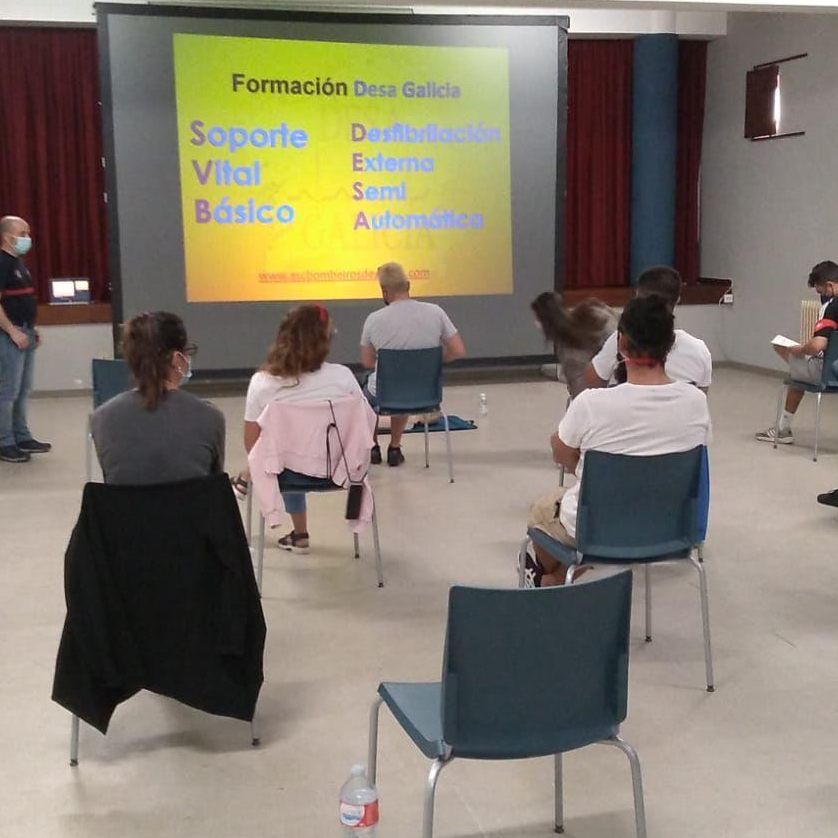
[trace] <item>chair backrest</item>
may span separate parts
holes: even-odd
[[[829,337],[827,346],[824,356],[824,360],[822,376],[822,387],[830,389],[838,389],[838,330],[834,330]]]
[[[481,758],[518,758],[551,754],[589,743],[610,734],[603,732],[620,724],[626,717],[632,577],[628,570],[590,583],[530,590],[497,590],[457,587],[450,590],[447,633],[442,677],[443,739],[460,755]]]
[[[577,549],[584,555],[605,560],[642,560],[681,553],[694,546],[699,538],[701,479],[704,445],[684,452],[649,456],[612,454],[593,450],[585,453],[577,517]],[[708,482],[705,502],[709,502],[709,486]]]
[[[436,409],[442,402],[442,346],[427,349],[403,350],[380,349],[377,353],[376,376],[376,397],[381,411],[410,412]]]
[[[93,408],[97,408],[115,396],[132,388],[132,381],[127,363],[123,360],[92,359]]]

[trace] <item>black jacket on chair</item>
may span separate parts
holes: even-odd
[[[135,487],[88,483],[85,487],[80,515],[65,553],[65,592],[67,612],[56,665],[52,699],[105,734],[115,707],[144,688],[204,711],[243,720],[252,720],[263,677],[262,664],[266,627],[239,511],[226,474],[172,484]]]

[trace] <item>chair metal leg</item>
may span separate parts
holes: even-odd
[[[568,585],[572,584],[574,579],[577,568],[577,565],[571,563],[566,571],[565,584]]]
[[[354,551],[354,558],[359,560],[360,556],[360,551],[359,538],[358,533],[353,533]]]
[[[700,542],[696,547],[697,554],[697,558],[700,563],[704,563],[704,542]]]
[[[449,482],[453,484],[455,482],[454,478],[453,461],[451,441],[449,423],[447,414],[443,412],[442,415],[444,423],[446,439],[446,443],[449,475]]]
[[[430,769],[426,784],[424,799],[423,826],[422,838],[433,838],[435,793],[438,777],[444,767],[452,761],[451,759],[446,760],[438,757],[433,763]]]
[[[251,742],[252,747],[258,747],[261,743],[256,720],[256,715],[254,711],[254,715],[250,722]]]
[[[529,541],[529,537],[525,537],[522,541],[519,549],[518,558],[518,589],[524,589],[525,585],[526,554]]]
[[[785,383],[781,388],[774,427],[775,431],[775,437],[773,445],[774,449],[777,449],[778,445],[777,440],[777,433],[779,428],[784,406],[784,398],[786,391]]]
[[[378,694],[371,706],[369,716],[368,761],[367,762],[367,777],[372,785],[376,786],[377,768],[378,726],[379,718],[379,712],[383,699]]]
[[[651,629],[652,623],[652,595],[650,565],[647,562],[644,567],[645,587],[645,638],[646,642],[652,642],[652,633]]]
[[[645,808],[642,784],[641,768],[637,754],[633,747],[617,736],[610,739],[602,740],[601,744],[617,747],[627,756],[631,769],[634,800],[636,831],[637,838],[647,838]]]
[[[78,764],[79,742],[79,735],[80,721],[78,716],[72,714],[71,723],[70,758],[70,766],[75,768]]]
[[[252,546],[252,523],[253,501],[252,496],[253,494],[251,485],[248,491],[245,510],[245,527],[246,537],[248,545]]]
[[[428,417],[427,413],[424,417],[424,436],[425,458],[425,469],[429,468],[429,436]]]
[[[259,519],[257,553],[257,587],[261,598],[262,591],[264,557],[265,545],[265,520],[264,516],[260,514]]]
[[[554,832],[560,834],[564,833],[563,816],[563,777],[562,754],[558,752],[554,757],[554,786],[555,802],[554,825]]]
[[[90,429],[89,423],[86,431],[85,450],[85,470],[86,482],[92,482],[93,462],[93,448],[94,448],[92,435]]]
[[[708,589],[705,568],[702,563],[691,557],[690,560],[698,572],[700,584],[701,609],[703,628],[705,660],[705,666],[707,687],[706,688],[708,692],[714,692],[714,680],[711,643],[709,615]]]
[[[821,410],[822,393],[818,391],[817,396],[816,418],[815,429],[815,435],[814,448],[813,461],[817,463],[819,444],[819,434]]]
[[[376,567],[377,578],[379,589],[384,587],[383,566],[381,553],[377,514],[375,503],[373,501],[372,526],[373,541]]]

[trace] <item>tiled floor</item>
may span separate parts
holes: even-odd
[[[421,437],[408,438],[405,467],[375,473],[387,586],[377,590],[367,546],[365,561],[354,562],[341,514],[342,496],[320,496],[311,502],[313,551],[307,558],[267,551],[264,608],[269,626],[265,684],[260,705],[263,746],[251,750],[246,725],[203,715],[152,695],[142,694],[119,709],[107,738],[83,728],[80,767],[67,767],[69,716],[49,700],[54,659],[63,616],[62,553],[78,510],[83,471],[83,437],[88,401],[82,398],[32,400],[33,428],[56,444],[56,451],[25,466],[0,466],[0,833],[3,838],[123,838],[193,836],[204,838],[325,838],[337,834],[337,792],[352,764],[365,754],[367,707],[379,680],[434,680],[439,674],[447,590],[452,583],[512,586],[514,557],[529,502],[556,479],[546,442],[565,401],[557,385],[545,382],[447,389],[447,406],[458,415],[476,418],[479,390],[487,391],[490,412],[477,431],[455,435],[457,483],[447,483],[442,436],[432,439],[432,469],[421,469]],[[690,568],[656,568],[655,643],[646,646],[639,631],[643,597],[636,598],[629,718],[622,732],[638,749],[644,769],[650,836],[657,838],[838,836],[838,561],[838,512],[816,505],[814,495],[838,483],[838,400],[825,401],[821,462],[811,462],[813,406],[801,408],[797,445],[777,451],[751,440],[754,431],[768,425],[775,405],[776,380],[731,370],[719,370],[710,396],[716,436],[712,451],[713,503],[707,552],[718,692],[704,693],[697,584]],[[439,781],[438,836],[547,836],[552,834],[551,765],[544,759],[517,763],[455,762]],[[628,766],[617,751],[593,747],[565,758],[567,834],[579,838],[633,836]],[[379,780],[382,807],[381,838],[418,837],[425,762],[383,710]],[[218,399],[228,418],[230,468],[240,464],[241,399]],[[549,716],[551,696],[534,696],[528,712]]]

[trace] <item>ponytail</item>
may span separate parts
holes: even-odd
[[[133,318],[122,327],[122,349],[145,406],[149,410],[155,410],[165,395],[167,382],[170,374],[171,357],[174,352],[185,352],[187,345],[187,335],[182,319],[176,315],[166,312],[146,312]]]

